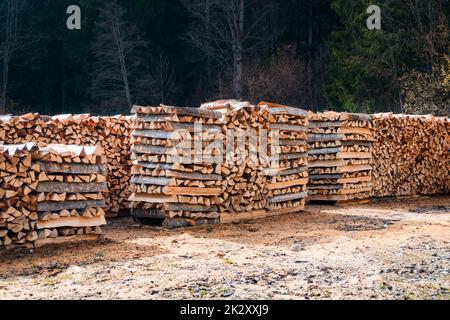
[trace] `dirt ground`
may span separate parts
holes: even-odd
[[[260,220],[249,223],[170,231],[137,225],[129,218],[112,221],[105,229],[105,239],[99,242],[41,248],[34,251],[0,251],[0,299],[227,299],[450,299],[450,196],[387,200],[365,205],[343,208],[324,206],[308,206],[304,213]]]

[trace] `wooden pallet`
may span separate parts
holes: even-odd
[[[167,216],[165,212],[158,210],[154,209],[150,210],[138,209],[131,209],[131,215],[135,221],[145,225],[159,227],[163,227],[169,229],[195,227],[216,224],[220,223],[220,219],[192,219],[179,217],[171,218]]]
[[[44,246],[59,245],[64,245],[74,243],[78,243],[93,242],[101,240],[103,236],[101,235],[74,235],[74,236],[51,238],[37,240],[33,243],[19,244],[14,244],[2,247],[0,247],[0,251],[5,250],[30,249],[28,250],[39,248]]]
[[[326,196],[322,195],[316,196],[313,195],[308,197],[307,202],[308,204],[329,205],[342,206],[357,205],[370,203],[370,199],[349,199],[347,196],[343,195],[330,195]]]
[[[198,219],[176,218],[168,218],[163,211],[153,210],[131,209],[131,215],[134,219],[134,220],[145,225],[156,226],[163,227],[169,229],[184,228],[218,224],[242,223],[243,222],[256,220],[265,218],[298,213],[304,210],[304,206],[298,206],[294,208],[289,208],[270,211],[271,210],[256,210],[237,213],[221,213],[220,219]]]

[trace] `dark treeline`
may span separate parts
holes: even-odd
[[[376,1],[354,0],[57,0],[0,0],[0,114],[32,111],[47,114],[88,112],[99,114],[128,113],[132,104],[166,104],[197,107],[201,102],[224,98],[235,98],[253,101],[268,100],[305,108],[370,112],[387,111],[449,115],[450,62],[449,55],[449,0],[380,0]],[[382,30],[368,30],[366,20],[370,17],[366,10],[373,3],[381,8]],[[65,23],[70,15],[65,12],[70,4],[81,7],[81,30],[69,30]]]

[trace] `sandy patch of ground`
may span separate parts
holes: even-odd
[[[42,248],[33,251],[0,251],[0,299],[185,299],[423,299],[450,299],[450,196],[396,200],[385,200],[368,205],[340,208],[325,206],[308,206],[304,213],[256,221],[249,223],[170,231],[137,225],[130,219],[113,220],[105,229],[105,239],[97,243],[72,244],[63,246]]]

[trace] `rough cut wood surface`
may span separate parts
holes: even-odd
[[[377,114],[373,116],[375,127],[375,141],[373,151],[373,177],[374,185],[372,196],[376,197],[445,194],[450,192],[450,122],[448,118],[438,118],[431,116],[419,116],[397,115],[389,114]]]

